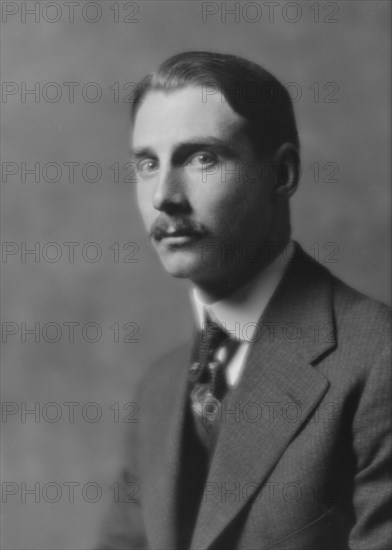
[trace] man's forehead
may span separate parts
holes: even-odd
[[[168,140],[183,141],[197,136],[206,135],[219,137],[237,133],[244,127],[244,119],[234,111],[226,100],[218,93],[206,96],[201,86],[189,86],[178,90],[165,91],[155,90],[147,93],[138,110],[131,135],[134,147],[149,146],[157,139],[164,137]]]

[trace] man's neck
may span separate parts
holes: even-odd
[[[291,241],[288,240],[278,247],[273,247],[270,254],[262,262],[253,264],[248,264],[246,269],[242,269],[233,275],[224,277],[219,280],[211,282],[198,281],[194,281],[194,286],[197,290],[200,299],[206,304],[211,304],[221,300],[237,292],[273,264],[278,257],[283,254],[286,248]]]

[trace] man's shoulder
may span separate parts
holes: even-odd
[[[372,298],[355,289],[337,277],[333,276],[334,288],[334,303],[337,320],[341,323],[349,323],[362,331],[374,331],[380,334],[391,329],[391,308],[380,301]]]
[[[300,322],[300,326],[308,327],[312,320],[311,328],[318,324],[318,333],[320,339],[323,334],[328,336],[328,341],[334,341],[336,345],[335,351],[330,357],[346,358],[348,364],[369,365],[375,357],[379,357],[390,350],[392,324],[391,319],[391,308],[379,301],[369,297],[355,289],[335,275],[324,265],[317,262],[307,254],[298,245],[293,264],[289,266],[286,275],[286,281],[281,287],[281,291],[276,300],[278,307],[273,309],[279,313],[283,312],[283,319],[288,316],[287,310],[294,311],[294,318]]]
[[[301,277],[305,278],[307,287],[312,285],[321,292],[331,290],[331,295],[334,315],[338,326],[351,325],[351,327],[361,331],[371,331],[388,334],[391,329],[391,308],[380,301],[370,297],[357,290],[334,274],[323,265],[317,262],[307,254],[299,247],[299,251],[298,256],[301,267]]]
[[[361,293],[334,276],[334,309],[338,349],[344,362],[352,362],[355,357],[356,371],[361,370],[369,374],[373,369],[382,364],[386,370],[390,370],[391,345],[392,323],[391,309],[386,305]]]
[[[329,328],[333,330],[336,347],[334,352],[330,356],[332,360],[336,359],[342,368],[344,363],[344,372],[370,373],[374,366],[381,363],[387,368],[388,359],[391,354],[392,312],[391,308],[385,304],[360,292],[309,257],[304,260],[305,271],[310,272],[309,284],[315,283],[314,289],[327,296],[330,303],[328,315],[331,321]],[[326,307],[327,301],[321,302]]]

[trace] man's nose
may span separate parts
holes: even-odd
[[[153,196],[153,206],[156,210],[171,213],[169,212],[183,209],[187,204],[187,199],[183,181],[181,175],[178,170],[172,169],[168,169],[166,170],[162,170],[157,181]]]

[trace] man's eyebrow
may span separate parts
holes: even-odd
[[[201,138],[194,138],[185,142],[178,144],[173,153],[173,157],[181,156],[193,153],[199,150],[207,149],[211,150],[212,149],[217,153],[227,157],[233,157],[238,155],[238,152],[231,141],[214,137],[203,137]]]
[[[130,151],[130,156],[135,159],[146,158],[146,157],[151,158],[156,156],[152,149],[150,147],[132,148],[131,146]]]
[[[206,149],[213,149],[224,156],[229,156],[233,157],[238,155],[238,150],[235,148],[230,140],[226,140],[214,137],[198,137],[186,141],[177,143],[174,148],[172,155],[174,160],[196,151]],[[131,157],[136,159],[145,158],[156,158],[157,155],[152,148],[147,146],[138,148],[140,147],[131,148],[130,153]]]

